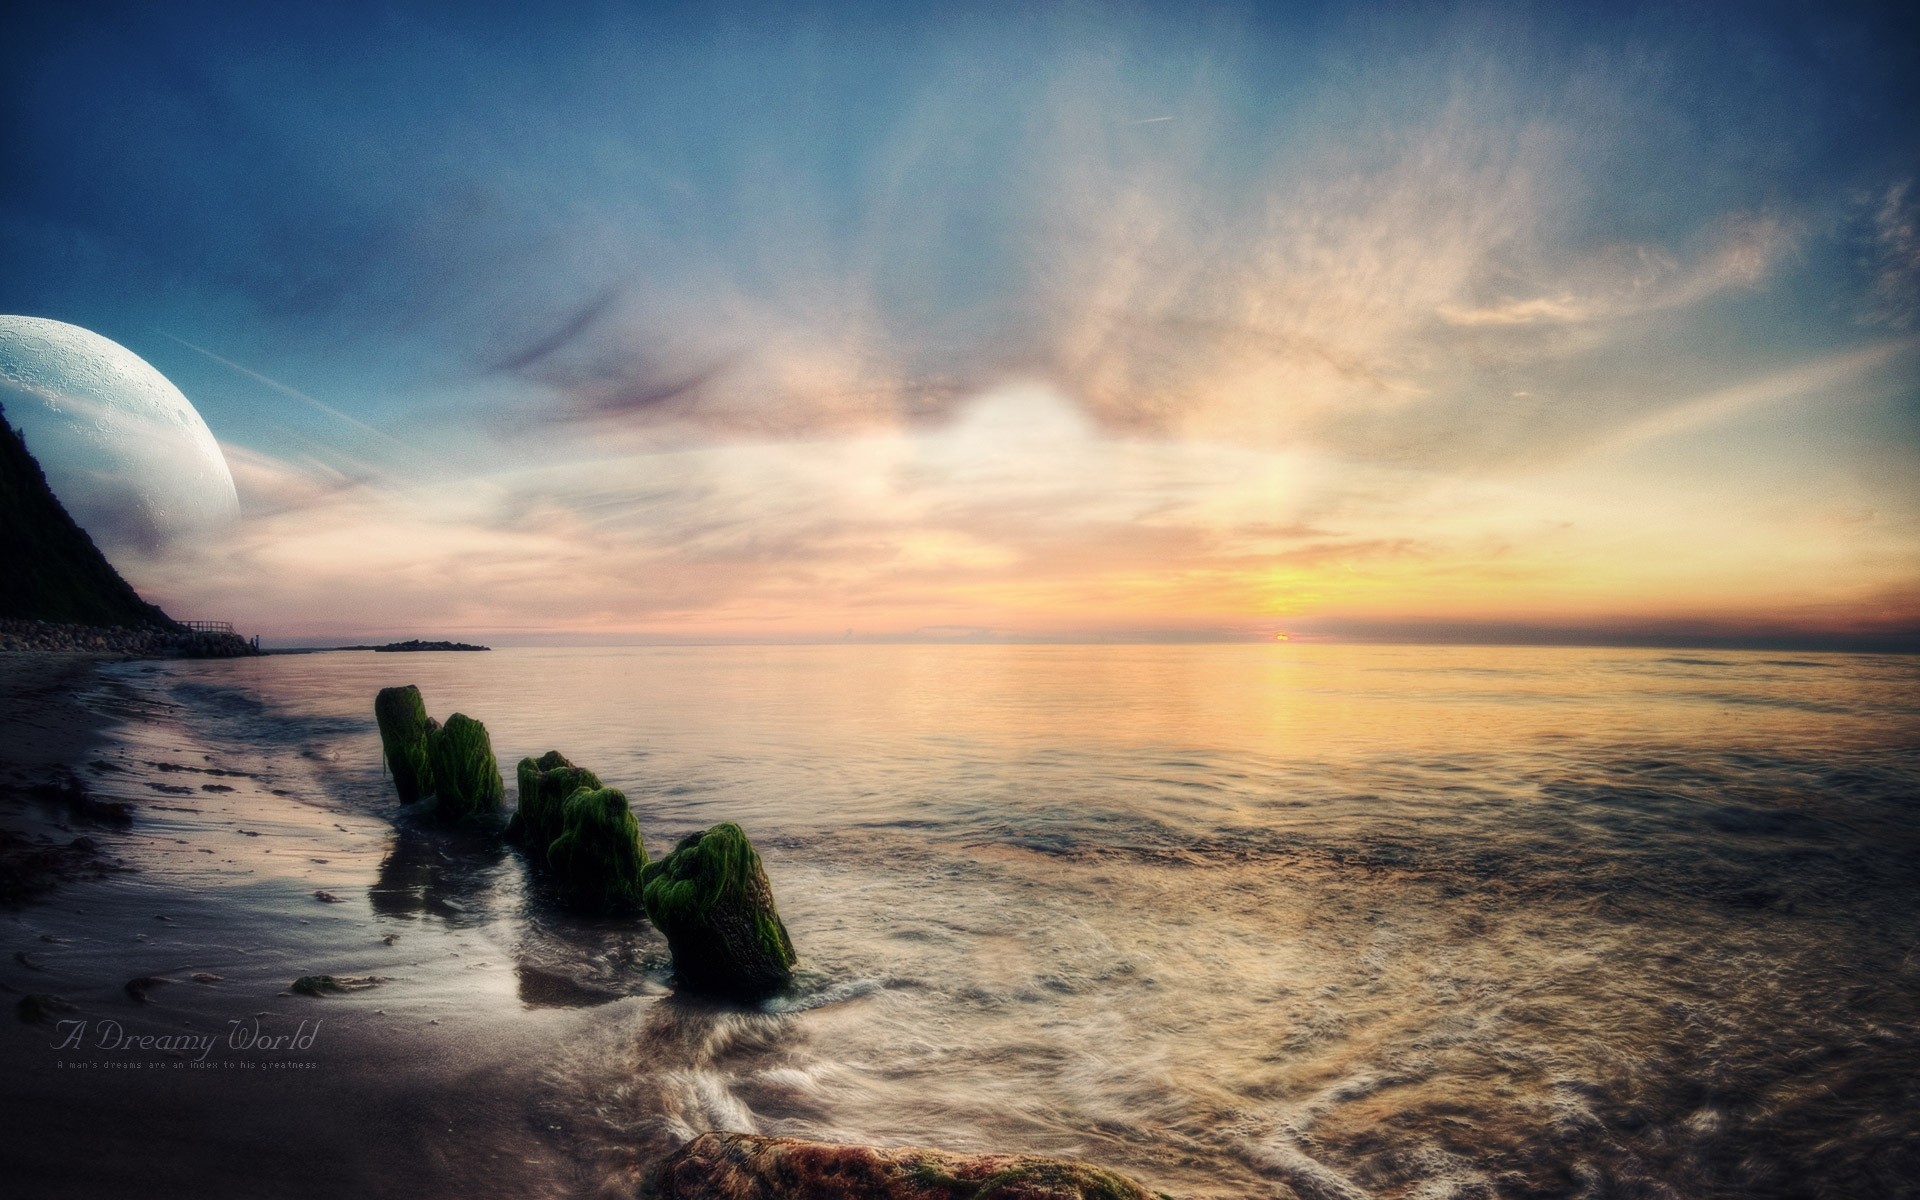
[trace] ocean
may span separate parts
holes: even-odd
[[[151,865],[155,879],[254,896],[277,868],[297,891],[324,877],[362,934],[402,930],[409,965],[376,993],[385,1019],[406,1013],[410,985],[438,1015],[533,1034],[539,1063],[496,1103],[546,1147],[575,1192],[619,1194],[650,1159],[707,1127],[852,1141],[1074,1154],[1186,1197],[1865,1196],[1911,1194],[1920,1178],[1920,658],[1885,656],[1608,649],[1304,645],[1060,646],[850,646],[525,649],[433,654],[332,653],[107,666],[103,686],[153,698],[213,761],[263,763],[282,786],[232,801],[231,819],[272,832],[267,813],[314,805],[369,846],[364,869],[344,850],[211,873],[215,858]],[[584,921],[558,910],[510,846],[400,812],[382,772],[370,708],[377,688],[417,683],[435,717],[460,711],[487,723],[512,796],[514,761],[557,748],[627,794],[652,854],[717,821],[738,821],[759,849],[802,962],[795,989],[753,1009],[677,995],[662,940],[641,922]],[[358,995],[327,1012],[376,1011]]]

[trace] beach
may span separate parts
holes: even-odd
[[[163,692],[143,685],[144,665],[120,662],[127,680],[101,679],[99,658],[37,655],[0,657],[11,827],[58,842],[85,837],[102,847],[76,875],[6,914],[8,1007],[33,994],[54,995],[71,1006],[8,1030],[4,1098],[8,1175],[23,1195],[83,1197],[124,1189],[159,1195],[380,1195],[483,1188],[507,1157],[517,1179],[536,1176],[543,1152],[509,1097],[527,1090],[540,1065],[523,1023],[477,1027],[457,976],[388,1009],[327,1007],[286,992],[309,956],[396,974],[422,946],[385,945],[367,920],[342,917],[312,895],[320,884],[377,876],[391,826],[331,808],[300,761],[199,740]],[[130,825],[98,824],[17,789],[74,773],[95,796],[125,797],[137,814]]]
[[[1083,1157],[1177,1196],[1893,1195],[1920,1169],[1920,1024],[1912,658],[1882,656],[1405,647],[823,647],[507,650],[484,655],[332,654],[205,662],[0,655],[7,827],[39,848],[93,844],[4,914],[7,1002],[59,997],[3,1038],[8,1173],[34,1195],[323,1195],[629,1195],[657,1159],[705,1129]],[[381,769],[370,704],[377,686],[417,682],[436,716],[458,710],[487,721],[512,794],[512,761],[558,747],[626,792],[655,856],[687,832],[735,819],[754,837],[802,961],[796,987],[759,1005],[720,1004],[678,989],[663,938],[642,920],[574,916],[493,829],[447,827],[400,805]],[[343,996],[299,996],[292,981],[318,972],[370,983]],[[95,805],[127,804],[130,821],[59,798],[69,776]]]

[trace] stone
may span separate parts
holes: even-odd
[[[598,789],[604,785],[592,771],[574,764],[558,751],[549,751],[539,759],[523,758],[517,766],[518,806],[508,825],[508,834],[521,842],[540,865],[544,865],[548,849],[562,831],[561,810],[567,799],[580,789]]]
[[[790,983],[795,956],[789,935],[777,913],[772,890],[756,851],[739,825],[727,822],[683,839],[672,852],[643,870],[643,901],[648,917],[667,939],[679,980],[692,989],[747,998],[766,995]]]
[[[291,985],[291,992],[317,998],[332,994],[342,994],[374,987],[386,980],[382,977],[376,976],[355,977],[351,976],[311,975],[298,978]]]
[[[633,912],[643,908],[642,881],[647,862],[643,838],[624,794],[616,788],[576,789],[561,808],[561,834],[551,842],[545,857],[564,900],[575,906],[601,912]]]
[[[1126,1177],[1081,1161],[1030,1155],[964,1155],[919,1148],[881,1148],[732,1133],[703,1133],[668,1157],[644,1181],[640,1194],[653,1200],[1169,1200],[1165,1193],[1154,1192]]]
[[[428,740],[432,773],[440,815],[454,819],[495,814],[504,804],[504,787],[485,725],[461,713],[454,713],[441,728],[431,733]]]
[[[410,804],[435,791],[429,753],[429,721],[420,691],[414,684],[381,689],[375,699],[375,713],[380,732],[385,763],[392,775],[397,793],[402,803]]]

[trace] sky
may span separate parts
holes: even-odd
[[[1920,23],[1897,5],[916,5],[752,6],[188,5],[35,5],[13,15],[0,69],[0,310],[81,324],[134,350],[181,388],[207,420],[237,480],[242,519],[218,537],[118,565],[176,617],[231,620],[280,644],[412,636],[495,640],[1275,639],[1607,640],[1920,647],[1920,121]]]

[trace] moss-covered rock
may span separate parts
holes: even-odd
[[[642,906],[642,878],[647,859],[641,832],[623,793],[615,788],[576,789],[561,808],[562,832],[549,845],[546,859],[563,898],[578,907],[605,912],[638,911]]]
[[[561,809],[568,798],[581,789],[593,790],[604,786],[592,771],[575,765],[557,751],[549,751],[538,759],[524,758],[517,765],[518,806],[508,825],[508,834],[522,842],[536,862],[544,864],[548,847],[562,832]]]
[[[429,754],[440,815],[456,818],[486,815],[497,812],[503,804],[504,789],[486,728],[483,723],[456,712],[429,739]]]
[[[708,1200],[782,1197],[786,1200],[1055,1200],[1165,1200],[1165,1193],[1152,1192],[1125,1176],[1083,1162],[1029,1155],[963,1155],[918,1148],[880,1148],[731,1133],[703,1133],[664,1160],[645,1181],[640,1195],[658,1200]]]
[[[410,804],[435,790],[430,760],[429,731],[433,724],[427,716],[422,695],[415,684],[381,689],[377,694],[374,709],[381,736],[384,758],[401,801]]]
[[[777,914],[773,894],[758,855],[739,825],[728,822],[683,839],[670,854],[644,868],[643,899],[648,917],[667,938],[677,972],[684,983],[699,990],[746,996],[763,995],[789,983],[795,955],[788,933]]]

